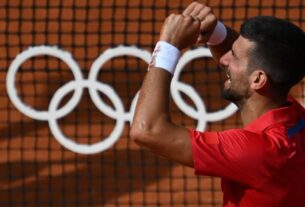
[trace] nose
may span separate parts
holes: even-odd
[[[229,63],[229,57],[230,51],[228,51],[228,52],[221,56],[221,57],[219,61],[219,63],[220,67],[224,69],[228,67]]]

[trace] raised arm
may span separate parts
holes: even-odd
[[[152,61],[148,68],[149,70],[142,85],[130,133],[130,137],[139,145],[150,150],[155,153],[185,165],[192,167],[193,165],[192,151],[189,130],[181,126],[177,126],[171,121],[169,111],[170,89],[170,85],[172,74],[179,57],[179,51],[197,43],[206,43],[213,32],[218,20],[209,8],[196,2],[192,2],[181,15],[173,14],[168,17],[164,23],[160,35],[160,39],[154,51]],[[226,38],[222,44],[217,46],[211,46],[217,62],[221,55],[230,50],[233,38]]]
[[[149,70],[144,80],[140,93],[130,133],[131,138],[138,144],[158,154],[188,166],[193,166],[190,139],[188,129],[176,125],[171,122],[169,111],[169,103],[170,85],[172,74],[160,66],[158,60],[153,60],[149,66]],[[163,26],[160,36],[160,40],[168,43],[172,45],[173,52],[175,52],[175,46],[177,51],[195,43],[199,33],[200,22],[190,16],[185,17],[181,15],[170,15],[166,20]],[[168,48],[156,48],[153,56],[156,58],[165,51],[161,50]],[[167,54],[169,57],[175,54]]]

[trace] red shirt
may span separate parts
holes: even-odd
[[[207,175],[218,176],[222,178],[222,188],[224,195],[224,206],[229,207],[241,206],[248,207],[256,206],[263,207],[283,206],[292,207],[296,207],[305,206],[305,109],[294,100],[289,98],[289,106],[272,110],[264,114],[243,129],[235,129],[218,132],[200,132],[191,130],[191,138],[193,155],[195,172],[198,175]]]

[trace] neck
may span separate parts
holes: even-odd
[[[286,104],[286,100],[287,96],[279,97],[269,96],[271,97],[264,96],[260,94],[254,94],[254,95],[250,97],[241,105],[239,105],[239,107],[243,124],[245,126],[247,125],[262,115],[270,110],[284,106]]]

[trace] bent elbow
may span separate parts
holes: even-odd
[[[144,133],[140,131],[142,130],[136,129],[136,127],[132,126],[134,127],[131,127],[129,134],[129,136],[132,140],[133,141],[138,144],[139,144],[140,140],[142,140],[144,136],[143,134]]]
[[[149,126],[148,126],[144,123],[133,123],[133,124],[130,130],[129,135],[132,140],[137,144],[141,146],[149,144],[150,140],[151,141],[153,140],[149,137],[152,137],[153,136],[151,130]]]

